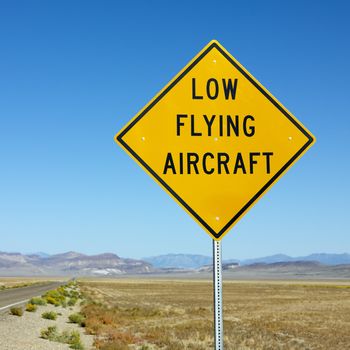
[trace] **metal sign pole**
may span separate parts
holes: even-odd
[[[223,321],[222,298],[222,262],[221,245],[221,241],[213,240],[213,274],[214,296],[214,332],[215,350],[224,350],[223,339]]]

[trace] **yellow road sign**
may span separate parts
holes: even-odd
[[[310,146],[314,141],[312,134],[279,102],[235,59],[216,41],[212,41],[147,105],[115,136],[115,140],[216,240],[220,240],[224,235]]]

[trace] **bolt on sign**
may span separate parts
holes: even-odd
[[[313,143],[315,139],[312,134],[233,57],[216,41],[211,41],[198,55],[115,136],[115,140],[216,240],[220,240],[228,231]]]

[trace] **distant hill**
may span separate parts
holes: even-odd
[[[306,256],[292,257],[287,255],[281,254],[251,259],[242,260],[234,259],[228,259],[223,261],[224,264],[237,263],[242,266],[262,263],[269,264],[284,262],[296,262],[300,261],[307,262],[307,261],[320,263],[326,265],[333,265],[350,264],[350,254],[345,253],[341,254],[334,254],[320,253],[318,254],[313,254]],[[142,258],[142,260],[147,261],[157,268],[173,268],[196,269],[206,265],[212,264],[212,257],[202,255],[182,254],[169,254],[165,255],[162,255],[150,257]]]
[[[145,261],[121,258],[117,254],[107,253],[96,255],[87,255],[75,252],[69,252],[61,254],[51,255],[42,254],[38,255],[34,254],[26,255],[19,253],[10,253],[0,252],[0,276],[23,275],[71,275],[73,276],[88,275],[102,276],[115,275],[149,273],[154,271],[153,266]]]
[[[270,256],[256,258],[243,260],[240,260],[240,265],[247,265],[261,263],[265,263],[267,264],[279,262],[288,262],[293,261],[293,258],[289,256],[282,254],[278,254]],[[305,260],[303,259],[296,259],[299,260]]]
[[[332,265],[325,265],[318,262],[308,261],[294,261],[292,262],[278,262],[267,264],[269,263],[257,263],[249,265],[243,265],[228,272],[225,277],[237,280],[241,279],[248,280],[254,280],[258,279],[265,280],[278,280],[301,279],[306,280],[335,279],[344,279],[348,280],[350,277],[350,264]]]
[[[332,254],[320,253],[318,254],[312,254],[301,258],[306,261],[317,261],[323,264],[328,265],[333,265],[350,264],[350,254],[345,253],[341,254]]]
[[[306,256],[292,257],[285,255],[281,254],[264,257],[253,259],[249,259],[240,261],[240,265],[249,265],[257,263],[267,263],[267,264],[279,262],[285,262],[308,261],[312,261],[320,263],[326,265],[333,265],[350,264],[350,254],[345,253],[341,254],[335,254],[319,253],[317,254],[313,254]]]
[[[159,268],[176,268],[191,269],[195,269],[205,265],[212,264],[212,257],[202,255],[182,254],[168,254],[166,255],[162,255],[151,257],[146,257],[141,259],[145,261],[151,263],[154,267]]]
[[[36,252],[28,254],[25,255],[38,256],[42,258],[46,258],[50,256],[50,255],[44,252]]]

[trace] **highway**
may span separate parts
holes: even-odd
[[[43,284],[35,285],[19,288],[5,289],[7,290],[0,291],[0,312],[2,312],[13,306],[23,304],[33,297],[42,295],[47,291],[58,287],[67,282],[61,281],[63,282],[50,282]]]

